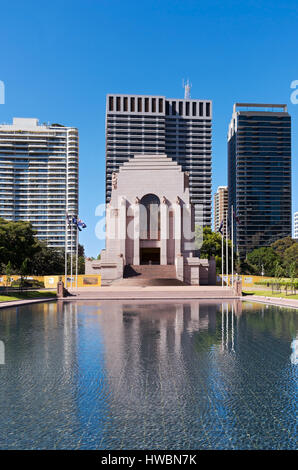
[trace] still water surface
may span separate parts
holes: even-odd
[[[91,301],[87,302],[47,303],[0,310],[0,340],[5,344],[5,364],[0,365],[0,449],[297,449],[297,360],[291,349],[298,331],[298,316],[295,310],[249,303],[164,302],[138,302]]]

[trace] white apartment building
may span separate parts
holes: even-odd
[[[78,215],[78,172],[79,146],[78,129],[70,127],[66,127],[59,124],[46,125],[46,124],[39,125],[38,120],[29,118],[13,118],[13,124],[0,124],[0,217],[14,221],[23,220],[30,221],[39,239],[45,241],[49,247],[60,248],[65,248],[66,212],[71,215]],[[74,235],[72,242],[69,232],[68,241],[68,252],[72,244],[74,250],[76,241]]]
[[[295,212],[294,215],[294,238],[298,240],[298,212]]]
[[[226,227],[226,214],[228,210],[228,187],[226,186],[218,186],[217,191],[214,195],[214,230],[216,233],[219,229],[222,221],[223,221],[223,233],[225,233]]]

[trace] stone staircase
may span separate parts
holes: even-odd
[[[113,282],[112,285],[123,286],[127,285],[128,286],[183,286],[184,284],[180,281],[176,279],[176,269],[174,265],[125,265],[123,279],[119,280]]]

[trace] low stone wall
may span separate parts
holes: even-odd
[[[182,281],[189,285],[216,285],[216,267],[214,258],[208,261],[207,259],[201,259],[197,257],[190,257],[192,256],[186,258],[181,255],[176,257],[175,262],[177,279]]]

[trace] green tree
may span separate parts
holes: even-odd
[[[264,274],[268,276],[274,276],[276,262],[280,260],[279,256],[273,248],[269,247],[261,247],[254,250],[247,254],[247,261],[253,270],[253,274],[260,275],[262,274],[262,269],[264,270]]]
[[[60,275],[64,273],[65,260],[64,255],[64,250],[60,250],[49,247],[43,242],[39,241],[38,243],[39,249],[37,253],[30,259],[28,268],[31,274],[36,275],[51,275],[56,274]]]
[[[222,265],[222,241],[221,234],[212,231],[210,227],[204,227],[203,232],[203,242],[200,248],[201,232],[201,228],[197,226],[195,229],[195,245],[199,252],[200,258],[210,259],[214,255],[216,262],[217,273],[221,273]],[[232,245],[230,239],[228,243],[229,271],[231,270],[231,261]],[[226,250],[225,239],[224,242],[224,264],[225,262]],[[236,256],[234,252],[234,268],[236,263]],[[224,268],[225,268],[225,263]]]
[[[28,271],[28,258],[25,258],[22,263],[20,269],[20,284],[21,290],[24,287],[25,283],[25,277],[29,274]]]
[[[13,222],[15,221],[10,221],[0,218],[0,265],[4,268],[10,260],[13,271],[16,271],[20,269],[22,264],[25,259],[30,259],[39,250],[38,241],[35,237],[36,233],[29,222],[23,221]]]
[[[275,263],[274,276],[279,280],[280,280],[284,273],[284,271],[278,259]]]
[[[286,250],[294,245],[297,245],[297,242],[290,237],[287,237],[280,239],[271,244],[271,248],[282,258]]]
[[[283,261],[286,268],[289,269],[289,266],[294,262],[297,269],[298,263],[298,244],[297,242],[293,242],[295,243],[293,244],[286,249],[283,256]]]
[[[294,260],[292,263],[290,263],[288,271],[288,275],[293,283],[295,279],[297,276],[297,264]]]
[[[78,274],[85,274],[85,257],[83,256],[79,256],[78,259]]]
[[[11,278],[12,270],[11,263],[9,260],[6,266],[6,285],[7,287],[11,285]]]
[[[3,272],[7,272],[7,266],[12,272],[20,273],[26,266],[26,271],[24,275],[51,275],[56,274],[60,275],[64,273],[65,267],[65,251],[62,249],[56,249],[49,247],[43,242],[36,238],[36,233],[29,222],[21,221],[16,222],[10,221],[0,218],[0,268]],[[79,274],[85,274],[85,258],[83,245],[78,245],[78,270]],[[75,272],[75,255],[73,264]],[[71,263],[69,258],[68,263]],[[69,267],[68,272],[71,272]]]
[[[285,274],[287,276],[289,276],[290,264],[294,261],[298,267],[298,242],[290,237],[285,237],[285,238],[275,241],[271,246],[278,255]]]
[[[85,253],[84,246],[80,244],[78,246],[78,256],[81,257],[85,257]]]

